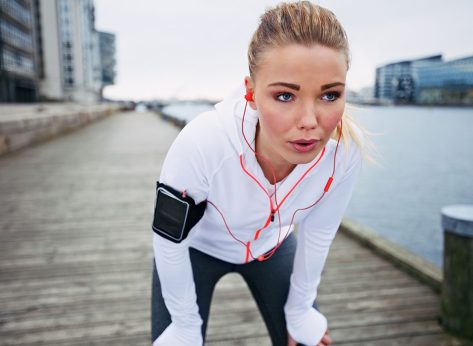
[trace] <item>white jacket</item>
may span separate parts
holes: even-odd
[[[241,134],[241,123],[245,102],[243,85],[215,106],[215,110],[202,113],[189,123],[178,135],[170,148],[164,161],[159,181],[186,193],[198,203],[206,199],[214,203],[223,214],[233,234],[245,243],[251,240],[251,249],[255,258],[273,248],[278,242],[279,224],[277,215],[269,227],[262,231],[258,240],[253,242],[254,232],[263,226],[270,212],[268,197],[261,188],[241,169],[239,155],[243,154],[245,167],[267,188],[271,187],[257,161],[254,154],[248,147]],[[308,210],[297,213],[294,222],[298,224],[298,240],[288,298],[284,308],[288,331],[296,341],[309,345],[317,345],[327,329],[327,322],[324,316],[312,307],[328,252],[351,196],[362,162],[360,148],[352,141],[348,155],[341,140],[336,159],[336,170],[331,188],[317,205]],[[218,259],[233,263],[245,263],[246,248],[230,236],[219,213],[208,203],[204,216],[191,231],[187,239],[178,245],[153,233],[154,254],[164,299],[172,318],[172,323],[153,345],[202,345],[201,327],[202,322],[196,301],[195,288],[188,250],[190,246]],[[326,183],[332,172],[336,140],[330,139],[325,148],[325,152],[320,161],[306,176],[289,196],[280,210],[283,237],[296,209],[307,207],[315,202],[323,192]],[[307,169],[319,158],[320,154],[310,163],[297,165],[287,178],[276,186],[279,202]],[[258,114],[248,106],[245,117],[245,136],[253,146]]]

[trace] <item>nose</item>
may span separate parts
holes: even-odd
[[[310,129],[314,129],[316,128],[318,123],[317,120],[317,112],[314,106],[312,105],[305,105],[300,111],[300,115],[298,121],[298,128],[307,130]]]

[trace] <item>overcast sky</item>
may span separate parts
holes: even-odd
[[[220,99],[238,85],[248,73],[246,54],[249,41],[258,24],[259,18],[266,8],[280,2],[271,0],[132,0],[95,0],[96,12],[96,29],[115,33],[117,42],[117,74],[115,85],[106,87],[104,94],[107,98],[142,100],[178,98],[203,98]],[[354,90],[374,84],[375,68],[386,63],[438,54],[443,54],[445,61],[473,55],[473,0],[356,0],[321,0],[316,2],[334,12],[347,32],[352,56],[352,64],[347,76],[347,87]]]

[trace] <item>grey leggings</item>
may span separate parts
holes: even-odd
[[[202,334],[205,339],[211,300],[216,283],[221,277],[228,273],[235,272],[241,274],[248,285],[262,315],[274,346],[287,346],[287,335],[285,319],[283,308],[287,298],[296,246],[296,237],[291,233],[271,258],[265,261],[253,261],[246,264],[233,264],[212,257],[193,248],[189,250],[196,290],[197,300],[200,315],[203,321]],[[163,299],[159,279],[155,263],[153,259],[153,274],[151,308],[151,326],[152,342],[162,333],[171,322],[170,316]],[[313,306],[317,309],[316,301]]]

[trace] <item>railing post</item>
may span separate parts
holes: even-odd
[[[444,251],[443,274],[442,297],[442,323],[446,329],[459,336],[473,339],[473,205],[453,205],[442,208],[442,225],[444,232]]]

